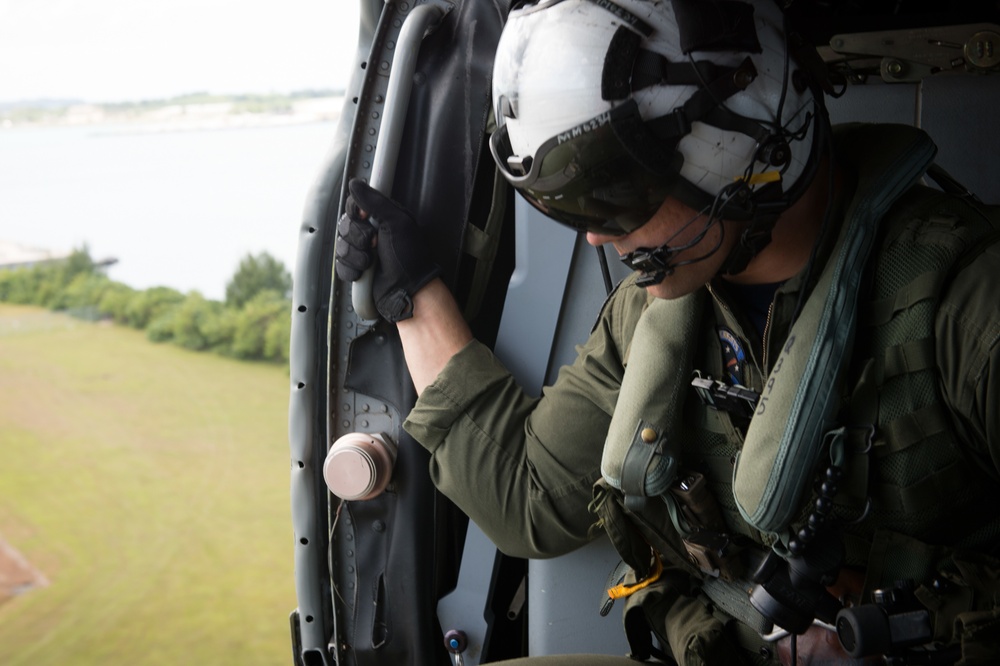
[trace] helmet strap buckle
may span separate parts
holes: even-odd
[[[621,261],[632,269],[642,273],[637,281],[637,286],[644,287],[657,284],[674,272],[674,268],[670,263],[679,250],[666,246],[660,246],[656,248],[639,248],[621,257]]]

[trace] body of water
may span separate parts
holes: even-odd
[[[105,126],[11,129],[0,131],[0,240],[56,251],[67,251],[86,245],[94,259],[117,258],[108,275],[139,290],[161,285],[187,292],[195,289],[208,298],[223,300],[226,285],[247,253],[269,252],[292,271],[297,251],[299,229],[307,195],[332,144],[336,126],[333,121],[310,124],[196,131],[143,133]]]

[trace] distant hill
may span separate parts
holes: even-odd
[[[220,95],[204,92],[197,92],[168,98],[105,103],[68,99],[49,99],[0,102],[0,130],[21,127],[104,125],[140,125],[175,130],[275,124],[289,124],[337,120],[344,92],[332,90],[304,90],[286,94],[256,94]]]
[[[40,99],[9,101],[0,101],[0,114],[21,109],[54,109],[63,108],[84,103],[82,99]]]

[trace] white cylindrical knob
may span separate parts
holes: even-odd
[[[332,493],[345,500],[366,500],[376,497],[384,491],[390,479],[396,455],[395,446],[386,438],[380,435],[363,433],[351,433],[338,438],[330,448],[323,467],[324,480]]]

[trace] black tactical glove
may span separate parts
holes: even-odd
[[[350,282],[357,281],[368,267],[376,263],[372,289],[376,308],[381,316],[392,323],[412,317],[413,308],[412,296],[440,273],[440,269],[430,258],[423,236],[411,215],[398,204],[356,177],[349,182],[350,195],[346,201],[345,212],[339,221],[335,268],[338,278]],[[378,226],[377,230],[368,218],[373,219]]]

